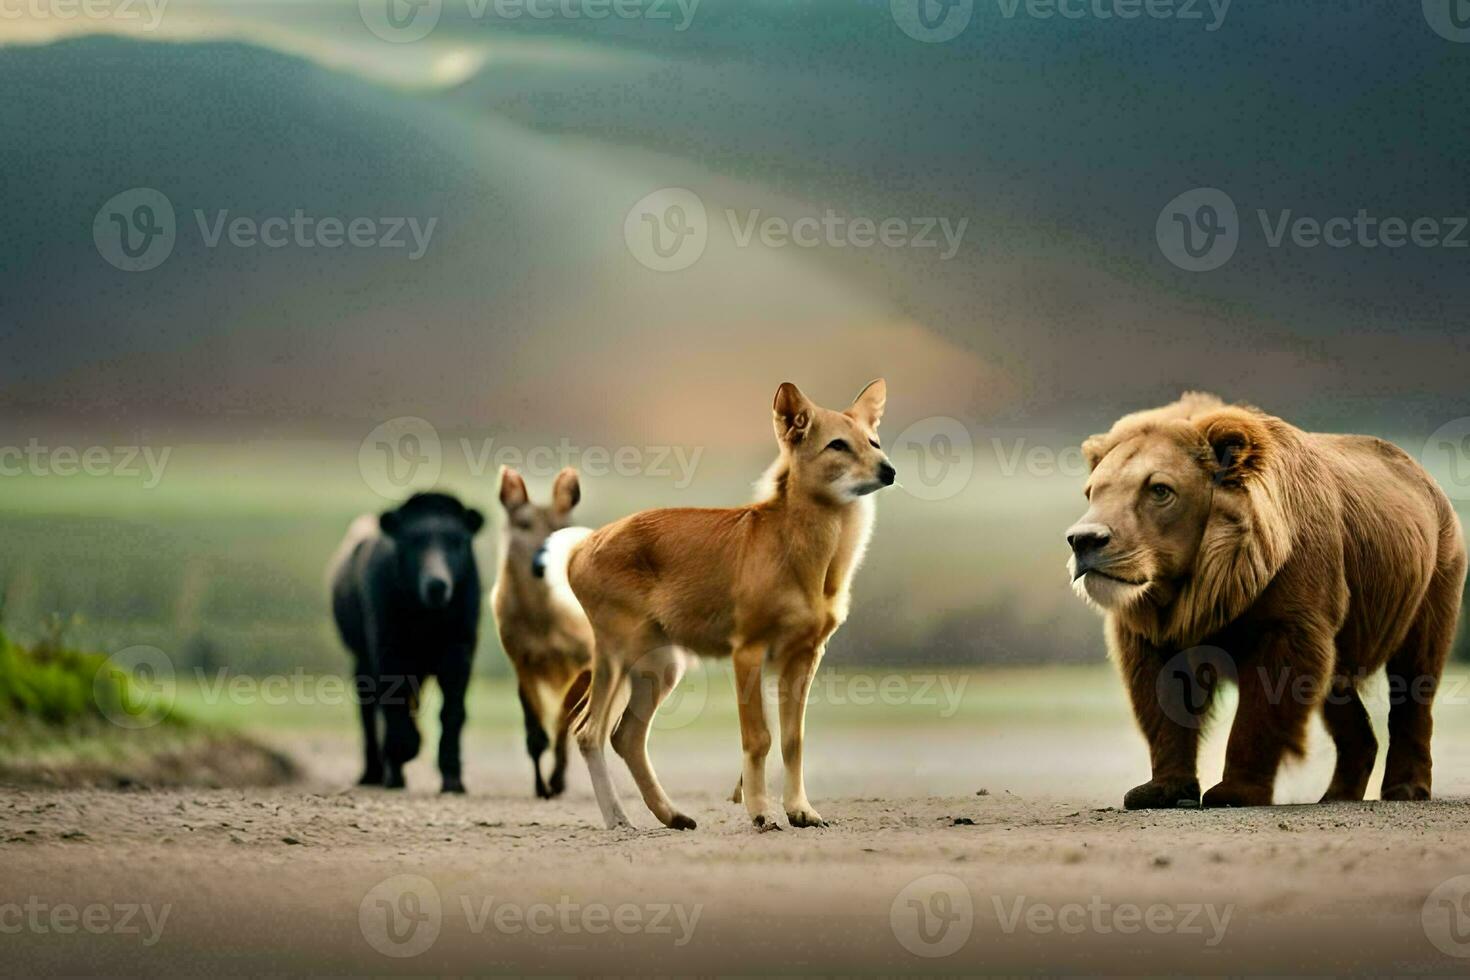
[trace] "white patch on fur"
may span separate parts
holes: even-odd
[[[1090,572],[1076,578],[1076,560],[1074,555],[1067,560],[1067,572],[1074,592],[1090,606],[1104,613],[1114,612],[1144,601],[1149,591],[1148,583],[1133,585]]]
[[[755,495],[755,502],[760,503],[772,500],[777,494],[777,485],[779,477],[789,469],[784,453],[777,457],[767,468],[754,485]]]
[[[1125,608],[1142,601],[1148,593],[1149,588],[1147,584],[1135,585],[1118,581],[1099,574],[1088,572],[1074,583],[1074,590],[1091,604],[1103,611],[1110,612]]]
[[[863,562],[871,539],[876,517],[876,509],[874,497],[870,494],[855,500],[852,506],[856,509],[858,516],[858,534],[853,551],[848,573],[849,582]]]
[[[570,527],[556,531],[545,540],[544,577],[552,602],[569,616],[586,622],[586,615],[568,581],[568,565],[574,549],[593,533],[593,529],[585,527]]]
[[[377,538],[381,533],[378,516],[374,514],[362,514],[355,518],[350,525],[343,540],[329,561],[326,568],[326,584],[329,592],[341,568],[345,565],[361,542]]]

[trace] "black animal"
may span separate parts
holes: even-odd
[[[415,716],[423,681],[436,677],[443,696],[438,764],[444,793],[464,793],[460,741],[466,716],[464,702],[477,642],[482,596],[472,541],[484,524],[483,516],[446,493],[419,493],[381,516],[362,515],[350,527],[330,570],[332,610],[341,638],[356,659],[355,688],[364,735],[365,764],[360,784],[403,788],[403,766],[418,754],[421,740]]]

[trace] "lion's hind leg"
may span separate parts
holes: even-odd
[[[1337,758],[1332,782],[1320,802],[1359,801],[1363,799],[1376,760],[1378,745],[1369,716],[1351,678],[1339,674],[1334,679],[1322,707],[1323,720],[1336,748]]]
[[[1449,655],[1457,623],[1465,570],[1463,554],[1456,554],[1455,559],[1438,567],[1415,622],[1397,653],[1387,663],[1390,702],[1389,725],[1389,746],[1380,796],[1384,800],[1401,801],[1430,799],[1432,762],[1431,758],[1432,708],[1443,668]]]

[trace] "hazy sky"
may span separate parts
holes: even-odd
[[[2,36],[54,45],[0,48],[6,132],[27,134],[0,147],[7,226],[0,298],[0,396],[15,412],[148,419],[371,420],[411,411],[453,425],[720,428],[725,406],[789,377],[846,388],[880,372],[898,376],[915,415],[944,412],[974,423],[1101,425],[1112,414],[1193,385],[1261,403],[1314,425],[1432,427],[1462,411],[1470,285],[1455,219],[1468,213],[1470,46],[1439,35],[1418,4],[1198,5],[1202,17],[1101,17],[1112,5],[1067,5],[1074,18],[997,0],[954,8],[970,18],[952,39],[925,44],[905,3],[628,2],[637,16],[593,20],[558,2],[542,20],[515,5],[433,0],[423,10],[392,0],[399,18],[433,14],[428,36],[398,44],[374,3],[118,3],[108,18],[63,18],[56,0],[27,0]],[[708,246],[690,269],[655,272],[630,253],[624,220],[650,192],[689,188],[706,211]],[[175,209],[176,242],[163,265],[126,273],[100,258],[93,226],[117,193],[154,189]],[[1170,261],[1157,235],[1165,205],[1196,188],[1219,188],[1234,208],[1239,244],[1221,267],[1193,272]],[[391,218],[416,220],[423,247],[336,246],[310,236],[271,248],[221,234],[233,219],[255,228],[300,212],[309,221],[369,219],[377,242]],[[1296,235],[1294,222],[1359,216],[1370,222],[1433,220],[1438,246],[1378,247],[1354,230],[1341,248]],[[820,225],[813,248],[756,233],[769,218]],[[887,220],[899,229],[888,244],[862,238]],[[127,34],[128,41],[71,37],[96,30]]]

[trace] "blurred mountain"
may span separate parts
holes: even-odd
[[[843,395],[887,369],[911,390],[933,385],[962,406],[989,374],[973,357],[896,313],[884,297],[804,256],[713,241],[699,265],[673,276],[640,267],[623,240],[623,219],[635,201],[657,188],[640,161],[542,136],[502,120],[381,87],[271,51],[234,43],[159,44],[91,37],[37,48],[0,49],[0,85],[16,95],[6,121],[36,138],[0,147],[10,234],[4,238],[5,316],[0,332],[4,403],[13,410],[132,418],[244,416],[308,424],[419,415],[446,426],[576,433],[579,438],[768,439],[764,408],[776,383],[789,374],[814,387],[830,379]],[[407,248],[236,247],[218,230],[241,216],[257,224],[299,212],[312,219],[413,219],[431,233],[421,259],[407,230]],[[147,187],[165,195],[176,214],[177,242],[165,262],[151,271],[123,272],[104,261],[92,238],[95,215],[114,194]],[[724,412],[700,419],[687,408],[715,400],[751,406],[756,425],[728,426]],[[710,210],[753,194],[738,181],[709,180],[700,189]],[[658,162],[657,172],[678,180],[692,169],[672,160]]]
[[[180,3],[196,36],[216,13],[229,32],[299,52],[225,41],[163,43],[91,37],[34,47],[0,47],[7,130],[28,138],[0,143],[7,234],[0,243],[0,403],[13,413],[261,420],[289,427],[419,414],[441,425],[629,438],[658,429],[664,439],[763,440],[764,429],[724,428],[728,404],[762,403],[780,376],[843,392],[867,376],[898,373],[909,411],[990,422],[1095,429],[1120,412],[1198,386],[1261,404],[1314,427],[1426,431],[1459,414],[1470,299],[1460,251],[1266,247],[1255,209],[1305,215],[1464,215],[1466,51],[1433,34],[1419,15],[1360,1],[1319,9],[1234,7],[1218,31],[1176,21],[1097,23],[1015,16],[978,4],[971,28],[948,44],[919,44],[898,31],[885,3],[702,3],[686,31],[661,22],[473,19],[447,3],[430,61],[459,65],[448,89],[401,91],[351,69],[392,62],[413,46],[376,43],[347,5],[302,3],[254,35],[239,26],[250,5]],[[413,262],[402,249],[207,247],[196,216],[263,219],[295,213],[436,221],[426,254]],[[749,217],[946,218],[966,229],[951,260],[920,248],[738,246],[724,209]],[[1166,200],[1195,185],[1225,188],[1239,204],[1248,240],[1226,267],[1201,276],[1173,268],[1154,244],[1153,223]],[[655,273],[635,261],[621,239],[625,215],[644,195],[663,187],[689,187],[710,211],[710,246],[685,272]],[[134,186],[158,189],[176,208],[180,239],[162,267],[126,274],[101,261],[90,235],[99,207]]]

